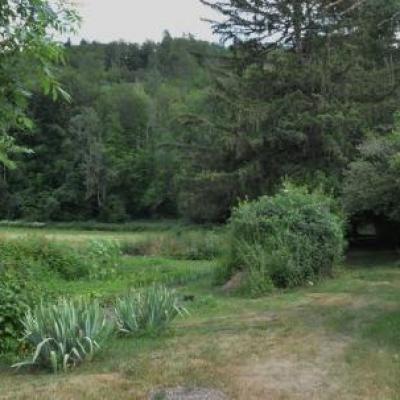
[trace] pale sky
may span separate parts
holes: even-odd
[[[92,41],[108,42],[121,39],[127,41],[140,43],[148,39],[159,41],[164,30],[168,30],[174,37],[189,33],[193,34],[196,38],[218,42],[218,37],[212,35],[211,29],[208,23],[200,20],[203,18],[216,19],[217,15],[213,11],[201,4],[199,0],[78,0],[80,14],[83,19],[81,30],[74,40],[86,39]]]

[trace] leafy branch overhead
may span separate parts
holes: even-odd
[[[54,72],[54,66],[64,62],[61,44],[56,41],[59,35],[71,33],[80,20],[72,5],[65,1],[29,0],[6,0],[1,2],[0,11],[0,134],[3,138],[0,151],[2,162],[11,168],[13,164],[9,159],[13,152],[20,152],[24,150],[11,139],[7,138],[13,135],[15,130],[29,130],[33,125],[25,113],[28,99],[35,88],[40,85],[45,93],[56,99],[60,96],[69,99],[68,95],[58,82]]]
[[[276,49],[281,46],[290,46],[301,52],[304,45],[304,39],[310,36],[326,36],[355,31],[362,20],[363,14],[367,16],[376,5],[369,1],[365,0],[272,0],[199,0],[204,4],[212,8],[221,15],[221,20],[208,20],[212,25],[214,33],[222,36],[223,40],[235,44],[239,43],[253,46],[264,51]],[[399,13],[394,13],[389,16],[384,16],[378,21],[379,25],[390,22],[399,23]],[[386,3],[394,3],[390,1]]]

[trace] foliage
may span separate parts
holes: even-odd
[[[180,192],[178,198],[178,208],[183,217],[195,222],[200,223],[210,222],[217,223],[224,222],[229,216],[230,207],[235,203],[238,192],[236,186],[236,179],[232,175],[224,173],[206,173],[198,174],[192,176],[182,177],[181,180]]]
[[[160,44],[146,42],[141,46],[127,43],[89,44],[84,42],[77,46],[65,46],[66,65],[60,68],[59,79],[73,99],[73,103],[53,101],[35,90],[30,103],[30,113],[35,123],[35,135],[17,136],[21,144],[33,150],[34,154],[17,157],[19,169],[5,172],[0,180],[0,185],[5,188],[1,197],[0,217],[11,219],[17,218],[32,221],[74,221],[129,222],[132,218],[165,217],[177,216],[178,176],[182,152],[179,148],[176,119],[191,95],[210,81],[206,65],[217,62],[213,56],[223,51],[219,47],[190,38],[173,39],[168,34]]]
[[[22,274],[0,265],[0,353],[4,353],[16,351],[19,347],[17,341],[21,336],[23,328],[21,321],[29,306],[33,305],[37,297],[37,292],[33,283],[26,274]]]
[[[84,278],[101,279],[115,274],[120,258],[120,253],[119,246],[115,242],[109,241],[92,240],[86,245],[80,247],[65,243],[49,240],[42,236],[29,236],[16,239],[4,239],[0,240],[0,256],[4,264],[22,273],[33,274],[56,274],[67,280],[71,280]]]
[[[188,38],[172,38],[167,32],[160,43],[129,44],[124,42],[104,44],[83,42],[79,45],[66,44],[66,65],[60,68],[59,80],[71,95],[74,103],[52,101],[35,89],[29,105],[29,112],[35,125],[35,135],[15,134],[21,146],[32,149],[34,154],[15,154],[19,169],[12,171],[6,170],[0,179],[0,218],[36,221],[78,221],[127,222],[136,218],[182,217],[195,222],[225,222],[238,201],[275,193],[284,176],[295,182],[317,188],[321,181],[338,196],[342,185],[343,173],[356,154],[355,149],[371,131],[381,134],[390,129],[397,106],[400,51],[396,24],[392,17],[398,12],[398,0],[379,0],[363,3],[343,15],[354,0],[344,1],[331,7],[325,2],[298,1],[295,9],[289,0],[272,1],[204,1],[223,13],[226,23],[213,25],[231,47],[222,47]],[[256,28],[250,21],[259,20]]]
[[[387,135],[379,137],[371,137],[359,146],[359,154],[357,159],[350,164],[344,180],[342,199],[345,210],[355,219],[375,223],[377,230],[385,221],[395,223],[400,223],[400,214],[399,201],[400,197],[399,184],[400,158],[400,126],[398,120],[397,125],[394,131]]]
[[[32,121],[27,117],[26,109],[32,90],[39,84],[46,94],[51,94],[55,100],[59,95],[68,98],[67,94],[61,87],[55,77],[52,67],[62,61],[62,46],[55,42],[54,37],[58,34],[64,34],[70,32],[78,22],[78,18],[71,4],[65,1],[29,0],[4,0],[0,8],[0,23],[2,27],[2,39],[0,44],[0,161],[7,167],[14,168],[15,164],[10,158],[22,153],[27,153],[28,149],[16,143],[14,132],[16,129],[23,130],[30,130],[33,126]]]
[[[236,204],[237,199],[252,198],[275,192],[283,177],[310,185],[318,176],[325,175],[337,194],[340,190],[343,172],[355,154],[355,148],[370,130],[383,131],[393,123],[393,116],[398,100],[397,82],[399,78],[398,13],[399,1],[313,1],[203,0],[204,4],[212,7],[220,16],[212,25],[214,30],[230,47],[230,51],[214,71],[215,83],[211,86],[202,102],[198,103],[195,111],[188,109],[180,120],[186,131],[182,138],[190,150],[190,161],[186,170],[188,177],[183,203],[191,204],[186,209],[198,220],[210,218],[217,220],[225,219],[231,206]]]
[[[211,231],[207,231],[200,229],[196,231],[182,230],[174,231],[162,234],[150,236],[139,241],[131,242],[127,241],[123,241],[121,245],[123,254],[133,255],[152,256],[159,256],[172,257],[177,259],[200,260],[211,260],[216,258],[223,254],[225,242],[222,234]]]
[[[276,193],[283,178],[314,188],[324,184],[336,196],[341,192],[344,173],[357,154],[357,147],[372,131],[377,138],[392,130],[394,113],[399,103],[400,56],[398,11],[399,0],[347,1],[277,0],[202,0],[222,16],[211,27],[228,46],[218,46],[189,37],[173,38],[167,31],[159,44],[149,41],[142,44],[118,42],[104,44],[83,42],[78,45],[64,43],[65,65],[60,65],[57,76],[48,73],[37,57],[41,54],[46,65],[60,59],[61,46],[53,45],[48,34],[73,24],[74,14],[68,6],[58,9],[55,2],[24,0],[21,4],[21,23],[26,22],[27,38],[21,30],[11,32],[11,49],[1,53],[0,84],[0,128],[7,125],[7,135],[0,138],[0,153],[9,153],[19,168],[12,171],[6,166],[0,175],[0,218],[33,221],[127,222],[137,218],[182,217],[195,222],[225,222],[239,201]],[[57,93],[57,79],[71,95],[72,102],[55,101],[42,93],[36,84],[25,84],[45,74],[46,90]],[[33,2],[36,6],[31,21],[25,12]],[[7,117],[16,113],[19,117],[17,125]],[[35,31],[35,16],[43,22]],[[33,134],[24,135],[28,125]],[[21,47],[18,52],[12,51],[18,43]]]
[[[146,334],[157,334],[165,330],[177,316],[185,314],[186,310],[179,303],[179,299],[177,295],[174,291],[168,289],[164,286],[151,286],[141,291],[133,292],[117,299],[115,307],[115,311],[119,328],[122,333],[139,335]]]
[[[56,304],[50,305],[42,304],[32,310],[28,310],[23,320],[24,330],[24,340],[35,348],[32,360],[15,364],[14,367],[19,367],[33,365],[57,372],[66,371],[84,362],[91,361],[111,332],[111,326],[98,302],[89,302],[83,299],[71,300],[61,299]]]
[[[119,243],[115,241],[95,240],[91,240],[85,250],[87,258],[86,264],[89,264],[89,279],[104,279],[116,274],[121,261],[121,251]]]
[[[309,192],[303,188],[286,184],[281,191],[272,197],[264,196],[256,201],[243,203],[234,210],[229,226],[231,236],[229,265],[232,272],[242,269],[247,272],[247,284],[256,292],[261,288],[270,288],[270,281],[275,286],[281,288],[299,286],[332,275],[334,265],[340,261],[344,251],[343,224],[341,219],[334,211],[332,200],[319,192]]]
[[[253,297],[264,295],[272,291],[274,284],[271,275],[271,271],[273,271],[274,256],[269,249],[262,243],[252,242],[254,243],[249,243],[242,241],[238,249],[237,249],[243,264],[243,268],[246,272],[245,278],[241,283],[240,291],[245,294],[248,294]],[[275,286],[279,286],[276,282]]]
[[[47,298],[52,299],[56,299],[60,296],[81,295],[89,295],[93,298],[98,299],[108,304],[112,303],[115,297],[133,288],[140,289],[155,284],[159,285],[176,286],[184,285],[204,280],[211,280],[214,274],[216,267],[216,262],[179,260],[168,258],[144,256],[146,257],[124,257],[120,267],[118,274],[109,276],[101,280],[92,280],[84,279],[67,281],[57,276],[41,276],[35,277],[35,284],[45,293]]]

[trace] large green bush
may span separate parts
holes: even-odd
[[[313,282],[321,278],[332,274],[334,265],[340,261],[344,251],[343,221],[334,210],[332,199],[318,192],[310,192],[303,188],[287,184],[282,190],[273,197],[265,196],[255,201],[243,203],[234,210],[229,223],[230,235],[230,254],[227,263],[227,271],[231,275],[237,270],[243,270],[245,274],[244,286],[254,294],[264,292],[273,286],[283,288],[303,285],[307,282]]]

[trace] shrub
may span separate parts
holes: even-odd
[[[306,189],[286,184],[280,192],[273,197],[265,196],[256,201],[243,203],[234,210],[229,223],[230,235],[230,253],[228,264],[230,276],[236,270],[246,270],[247,280],[245,284],[254,292],[262,291],[264,287],[269,290],[272,282],[274,286],[282,288],[302,285],[309,281],[314,281],[332,274],[334,265],[341,259],[344,250],[343,221],[334,210],[334,203],[329,197],[317,192],[310,193]]]
[[[398,200],[400,195],[399,177],[400,167],[400,115],[396,115],[396,128],[390,135],[369,138],[357,148],[359,152],[357,159],[350,163],[343,182],[342,197],[343,206],[355,224],[354,228],[357,229],[357,223],[364,224],[373,224],[377,234],[384,244],[398,244],[398,238],[400,230],[400,204]]]
[[[52,272],[67,280],[71,280],[83,278],[100,279],[115,274],[120,255],[120,251],[117,243],[110,241],[91,241],[87,246],[75,246],[61,242],[51,241],[42,236],[36,237],[29,236],[13,239],[4,239],[0,240],[0,258],[4,264],[17,270],[30,273],[39,272],[47,273]]]
[[[163,286],[151,286],[142,291],[132,292],[123,297],[117,298],[115,309],[119,330],[124,333],[131,334],[140,335],[148,333],[155,334],[159,333],[167,328],[174,318],[187,312],[179,303],[177,294]]]
[[[271,292],[273,285],[270,274],[271,260],[271,255],[268,249],[259,243],[253,243],[249,244],[245,242],[242,242],[239,250],[244,267],[247,273],[245,282],[243,282],[242,291],[256,297],[256,296]]]
[[[87,261],[86,261],[89,265],[88,271],[90,279],[101,279],[108,278],[116,274],[121,258],[121,247],[117,241],[95,240],[91,240],[85,250],[86,251]]]
[[[54,372],[65,371],[86,361],[90,361],[101,348],[102,343],[106,340],[111,332],[112,328],[98,302],[89,302],[84,299],[68,300],[62,299],[53,305],[41,305],[32,310],[28,310],[22,322],[24,327],[24,341],[33,346],[35,350],[32,360],[16,364],[12,367],[29,366],[33,365],[45,368]]]
[[[35,291],[33,286],[30,281],[26,276],[22,276],[11,270],[7,270],[3,268],[0,269],[0,353],[16,352],[18,345],[18,339],[21,335],[23,328],[21,321],[29,306],[33,304],[35,300]]]
[[[66,279],[74,279],[83,275],[86,273],[86,268],[76,250],[66,244],[53,242],[48,240],[43,237],[32,237],[28,236],[14,239],[2,239],[0,242],[0,257],[3,263],[8,266],[20,271],[30,272],[47,271],[55,272]]]

